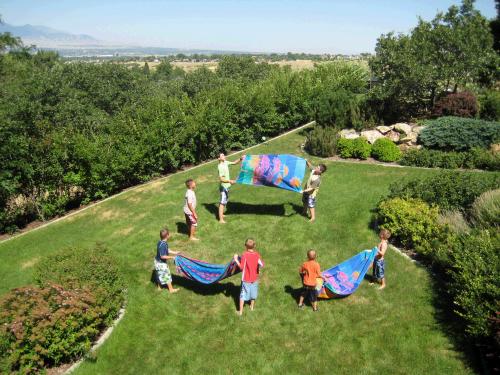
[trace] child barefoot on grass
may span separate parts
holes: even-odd
[[[381,290],[386,287],[385,277],[384,272],[385,274],[385,263],[384,258],[387,248],[388,244],[388,240],[391,235],[390,231],[386,229],[382,229],[379,234],[381,241],[378,246],[378,251],[373,263],[373,279],[382,285],[378,288]]]
[[[168,259],[174,259],[174,256],[168,254],[172,254],[176,255],[180,253],[170,250],[167,241],[169,237],[169,230],[165,228],[160,230],[160,240],[157,244],[157,252],[156,256],[154,260],[154,267],[157,273],[158,287],[159,291],[166,286],[167,286],[170,293],[174,293],[180,290],[172,287],[172,279],[170,271],[167,262]]]
[[[238,315],[242,316],[245,301],[250,301],[250,308],[253,312],[258,292],[258,283],[259,269],[264,266],[264,264],[259,253],[255,249],[255,241],[252,239],[247,239],[245,243],[245,251],[239,260],[237,254],[234,255],[234,260],[242,271],[242,280]]]
[[[185,204],[183,209],[185,216],[186,224],[188,228],[189,238],[191,240],[198,241],[199,239],[195,237],[195,233],[198,222],[198,217],[196,211],[196,206],[197,202],[196,195],[194,191],[196,187],[196,183],[193,179],[189,179],[185,182],[187,189],[185,196]]]
[[[322,277],[319,263],[316,260],[316,252],[313,250],[309,250],[307,253],[308,260],[301,265],[299,272],[302,277],[303,284],[303,288],[302,293],[299,299],[298,307],[303,309],[304,305],[304,299],[308,298],[312,305],[313,311],[318,311],[317,303],[317,299],[316,280]]]

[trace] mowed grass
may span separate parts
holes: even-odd
[[[0,245],[0,295],[12,288],[31,283],[34,265],[43,257],[65,246],[91,246],[99,240],[111,248],[119,260],[128,289],[127,311],[123,319],[92,361],[88,360],[77,370],[76,374],[188,374],[193,373],[216,374],[327,374],[464,374],[472,372],[437,320],[433,302],[435,298],[428,272],[390,249],[386,258],[387,288],[381,292],[364,281],[356,293],[344,299],[320,301],[320,312],[297,309],[295,299],[300,280],[297,272],[308,248],[317,249],[321,266],[325,269],[377,244],[377,235],[370,227],[371,211],[393,180],[438,172],[425,170],[330,162],[319,192],[316,223],[310,224],[298,213],[301,203],[300,194],[269,188],[236,185],[232,187],[226,225],[219,225],[214,217],[219,194],[215,163],[145,185],[67,219]],[[246,237],[253,237],[266,263],[261,275],[260,289],[255,311],[246,310],[241,318],[235,315],[241,277],[235,276],[213,287],[204,287],[176,277],[173,282],[182,289],[175,295],[157,291],[150,280],[159,228],[166,226],[172,231],[171,248],[210,262],[228,262],[234,253],[241,253]],[[184,182],[189,176],[198,182],[199,243],[190,243],[182,232],[184,228],[183,206]],[[303,141],[301,134],[293,134],[253,149],[251,153],[301,153],[299,146]],[[239,169],[231,167],[234,178]]]

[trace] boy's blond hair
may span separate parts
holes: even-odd
[[[249,238],[247,240],[246,238],[245,245],[246,249],[254,249],[255,247],[255,241],[253,239]]]
[[[315,260],[316,258],[316,252],[312,249],[311,249],[307,251],[307,256],[309,260]]]
[[[387,229],[383,228],[385,229],[381,229],[379,235],[382,239],[387,240],[391,237],[391,232]]]

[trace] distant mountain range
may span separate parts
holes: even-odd
[[[241,54],[246,52],[230,51],[193,49],[189,50],[174,48],[121,45],[114,45],[111,43],[97,39],[87,34],[74,34],[44,26],[27,25],[18,26],[7,24],[0,24],[0,33],[9,32],[13,35],[21,38],[25,45],[34,45],[40,49],[53,50],[58,51],[60,55],[70,57],[101,56],[105,57],[112,56],[136,56],[159,55],[169,55],[183,53],[187,55],[197,54]]]
[[[43,48],[72,47],[77,47],[94,45],[100,45],[103,43],[90,35],[82,34],[74,34],[58,30],[48,27],[31,25],[27,24],[22,26],[16,26],[8,24],[0,24],[0,33],[5,32],[9,32],[15,36],[20,37],[26,45],[34,44],[39,47]]]

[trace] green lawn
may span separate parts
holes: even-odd
[[[215,163],[145,185],[67,219],[0,245],[0,295],[17,286],[31,283],[34,264],[45,255],[68,245],[91,246],[98,240],[110,247],[118,256],[128,288],[127,312],[109,339],[99,350],[95,361],[87,361],[77,370],[76,374],[151,374],[155,373],[182,374],[190,373],[217,374],[264,373],[301,374],[461,374],[472,373],[436,318],[430,276],[425,270],[390,249],[386,258],[387,288],[382,292],[364,282],[355,294],[345,299],[321,301],[319,313],[297,309],[294,298],[300,285],[297,270],[309,248],[317,249],[322,268],[327,268],[377,243],[377,235],[370,227],[371,211],[393,181],[403,177],[439,173],[427,170],[329,162],[318,199],[318,221],[311,225],[299,213],[301,195],[283,190],[245,186],[233,186],[226,225],[218,225],[214,216],[218,195]],[[235,314],[240,281],[238,275],[208,289],[176,277],[173,282],[182,289],[176,294],[159,293],[150,281],[153,259],[159,229],[165,225],[173,232],[170,247],[211,262],[227,262],[235,252],[241,252],[245,238],[254,237],[266,264],[261,276],[260,293],[254,313],[246,309],[242,318]],[[200,221],[198,236],[202,239],[198,244],[189,243],[183,233],[183,211],[184,180],[189,177],[196,179]],[[298,133],[255,148],[252,153],[300,153],[299,145],[304,139]]]

